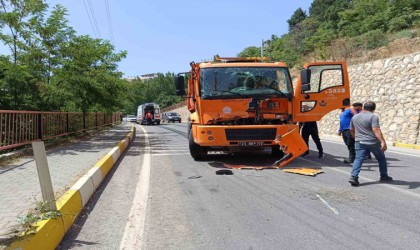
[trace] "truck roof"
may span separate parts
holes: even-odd
[[[215,57],[214,61],[211,61],[201,62],[200,65],[201,68],[212,67],[287,67],[287,64],[283,62],[275,62],[271,61],[268,57]]]
[[[203,62],[205,63],[200,63],[200,68],[222,67],[287,67],[287,64],[283,62],[232,62],[228,63],[222,62]]]

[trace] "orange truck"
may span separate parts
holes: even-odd
[[[308,121],[318,121],[325,115],[334,110],[348,107],[350,103],[350,94],[347,67],[345,62],[318,62],[305,64],[294,87],[288,67],[284,62],[273,62],[264,57],[228,58],[218,58],[213,61],[197,63],[192,62],[186,89],[185,84],[185,78],[182,73],[175,77],[177,95],[186,96],[188,109],[191,113],[188,122],[189,149],[192,157],[196,160],[204,160],[210,151],[223,151],[231,153],[270,149],[271,153],[281,158],[273,165],[278,168],[282,167],[306,151],[307,147],[300,134],[298,123]]]

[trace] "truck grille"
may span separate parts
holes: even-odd
[[[266,140],[274,140],[276,135],[276,130],[275,128],[272,128],[268,129],[226,129],[225,131],[226,135],[226,139],[229,141],[239,141],[243,140],[247,141]]]

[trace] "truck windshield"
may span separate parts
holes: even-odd
[[[203,68],[200,72],[200,91],[202,99],[217,99],[248,98],[285,97],[292,92],[292,86],[287,68],[275,67],[222,67],[218,68]]]

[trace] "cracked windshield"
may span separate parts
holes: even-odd
[[[254,67],[231,67],[227,68],[206,68],[201,70],[200,77],[200,91],[202,99],[220,99],[243,98],[250,98],[281,97],[286,97],[292,90],[289,75],[287,69],[283,68],[267,67],[268,68]]]

